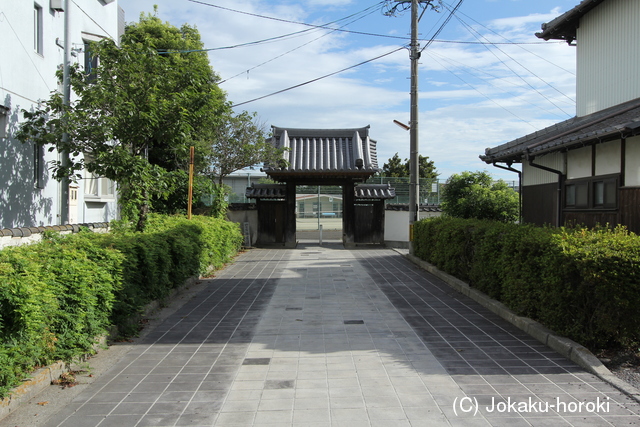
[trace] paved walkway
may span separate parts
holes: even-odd
[[[393,250],[343,250],[338,245],[308,246],[292,250],[250,250],[211,280],[201,292],[152,331],[124,357],[46,424],[50,426],[80,427],[179,426],[514,426],[624,426],[640,424],[640,405],[472,301],[414,266]]]

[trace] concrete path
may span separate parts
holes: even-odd
[[[434,277],[414,266],[393,250],[345,250],[336,245],[303,245],[295,250],[250,250],[217,275],[194,297],[151,332],[109,370],[48,421],[47,426],[84,427],[175,426],[531,426],[626,426],[640,424],[640,406],[617,390],[547,348],[471,300],[455,292]]]

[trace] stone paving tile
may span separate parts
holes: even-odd
[[[639,423],[640,405],[467,298],[455,292],[434,277],[410,264],[393,250],[345,250],[331,244],[321,247],[301,246],[295,250],[251,250],[211,280],[208,286],[150,334],[106,375],[50,421],[48,426],[112,426],[332,426],[546,426],[633,425]]]

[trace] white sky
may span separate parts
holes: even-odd
[[[422,54],[419,73],[419,152],[434,161],[442,179],[466,170],[487,170],[497,178],[516,181],[517,175],[486,164],[477,158],[486,149],[509,141],[575,116],[575,48],[555,41],[544,42],[535,36],[541,25],[577,5],[580,0],[465,0],[436,39],[455,43],[434,42]],[[141,12],[152,12],[154,3],[158,5],[158,17],[176,26],[186,23],[197,27],[210,56],[211,65],[224,82],[220,84],[233,104],[240,104],[321,77],[389,52],[409,43],[410,15],[408,11],[395,17],[384,16],[382,3],[370,0],[120,0],[128,22],[137,21]],[[378,143],[379,167],[397,152],[403,158],[409,158],[409,133],[392,123],[394,119],[409,123],[410,62],[408,50],[403,50],[342,73],[272,96],[239,106],[237,110],[255,111],[268,126],[311,128],[334,128],[371,126],[370,134]],[[423,47],[450,14],[444,7],[439,13],[427,9],[419,24]],[[335,26],[369,35],[312,28],[297,23],[322,25],[339,20]],[[279,39],[242,47],[225,48],[273,38]],[[497,43],[521,43],[494,45],[476,44],[479,40]],[[443,0],[452,8],[460,0]],[[288,37],[279,37],[304,30],[308,31]],[[223,10],[209,5],[222,6],[236,11]]]

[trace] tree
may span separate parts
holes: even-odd
[[[397,152],[393,157],[389,159],[389,163],[383,164],[382,176],[389,177],[410,177],[410,163],[409,159],[405,159],[405,163],[403,164]],[[435,168],[434,162],[432,161],[426,156],[419,155],[418,160],[419,174],[419,178],[429,178],[433,179],[437,178],[438,174]]]
[[[453,174],[447,181],[441,193],[441,207],[444,214],[452,217],[485,219],[506,222],[516,221],[519,216],[519,201],[518,194],[503,181],[492,182],[492,178],[486,171],[476,172],[465,171],[459,174]]]
[[[218,78],[211,68],[197,29],[185,24],[179,29],[149,14],[140,16],[140,22],[127,26],[119,47],[111,39],[91,44],[90,54],[99,58],[99,66],[89,74],[78,66],[70,68],[71,86],[78,99],[69,106],[64,106],[60,93],[54,92],[41,108],[30,112],[24,111],[25,119],[17,136],[22,142],[32,141],[72,155],[68,165],[62,160],[51,165],[56,179],[70,178],[74,180],[82,177],[78,172],[82,169],[117,181],[123,217],[136,222],[136,229],[143,230],[153,197],[168,197],[182,174],[170,172],[187,169],[189,146],[197,146],[196,170],[205,170],[211,149],[208,143],[211,130],[217,126],[222,116],[230,110],[224,94],[217,85]]]
[[[212,152],[210,158],[214,176],[218,178],[218,184],[222,185],[224,177],[235,171],[264,162],[276,164],[282,152],[266,141],[266,135],[265,126],[257,118],[255,113],[251,114],[245,111],[237,115],[229,114],[221,125],[214,129],[211,142]]]

